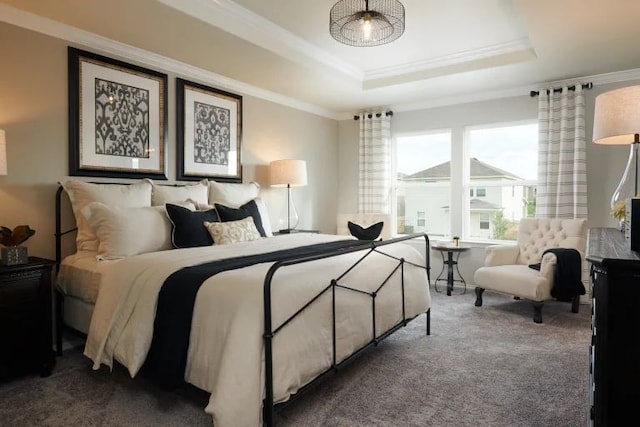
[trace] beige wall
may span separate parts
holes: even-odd
[[[8,176],[0,177],[0,225],[11,227],[21,224],[29,224],[37,233],[26,243],[32,256],[54,257],[54,207],[57,182],[68,178],[68,151],[67,42],[0,22],[0,50],[2,61],[0,68],[0,127],[6,131],[8,163]],[[285,201],[285,190],[268,188],[268,165],[270,161],[282,158],[300,158],[308,161],[308,186],[294,189],[294,197],[300,212],[300,228],[316,228],[326,232],[335,231],[336,194],[338,175],[336,166],[338,130],[337,121],[307,113],[249,96],[243,94],[243,146],[244,182],[256,181],[262,185],[264,196],[274,227],[281,208]],[[169,74],[168,107],[168,170],[169,182],[175,181],[175,77],[190,78]],[[90,51],[88,46],[75,46]]]

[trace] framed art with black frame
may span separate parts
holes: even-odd
[[[129,178],[147,177],[166,180],[167,111],[167,75],[162,73],[89,52],[68,47],[69,99],[69,150],[70,176]]]
[[[200,180],[204,178],[225,182],[242,182],[241,144],[242,136],[242,96],[178,78],[176,78],[177,102],[177,180]]]

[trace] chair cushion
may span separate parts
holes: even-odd
[[[538,271],[530,268],[526,265],[500,265],[502,266],[482,267],[477,270],[474,275],[474,283],[479,287],[536,301],[542,301],[550,298],[550,293],[551,281]]]

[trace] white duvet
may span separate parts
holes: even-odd
[[[220,273],[206,280],[200,289],[195,303],[185,377],[186,381],[212,394],[206,412],[212,415],[216,427],[237,426],[260,426],[264,393],[263,350],[263,290],[264,278],[272,262]],[[214,260],[341,239],[345,237],[302,233],[275,237],[252,242],[149,253],[109,263],[104,270],[84,353],[94,361],[94,370],[104,364],[112,368],[113,358],[126,367],[133,378],[144,363],[151,342],[158,293],[165,279],[180,268]],[[329,366],[332,360],[331,293],[327,292],[300,316],[281,330],[274,338],[274,397],[277,402],[283,401]],[[357,260],[363,251],[280,269],[274,277],[272,289],[272,324],[275,329]],[[341,361],[373,338],[371,297],[339,288],[336,293],[337,360]],[[385,255],[373,254],[338,283],[373,292],[398,263]],[[380,335],[403,318],[399,271],[376,296],[376,336]],[[404,266],[406,318],[423,313],[430,307],[430,299],[425,269]],[[409,244],[399,243],[380,247],[381,251],[401,257],[419,265],[424,265],[424,258]]]

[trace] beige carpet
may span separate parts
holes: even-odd
[[[433,287],[432,336],[425,336],[425,316],[417,319],[338,374],[280,411],[277,420],[279,426],[583,426],[587,419],[588,348],[590,339],[589,306],[582,306],[579,314],[572,314],[568,303],[548,302],[543,310],[544,323],[539,325],[532,323],[532,309],[529,303],[486,292],[483,307],[475,308],[472,289],[465,295],[456,294],[450,297],[434,292]],[[184,426],[211,425],[211,418],[202,411],[209,396],[189,386],[175,392],[164,392],[142,378],[130,379],[122,369],[92,371],[88,360],[77,350],[69,350],[60,358],[52,376],[47,378],[29,376],[0,384],[0,426]]]

